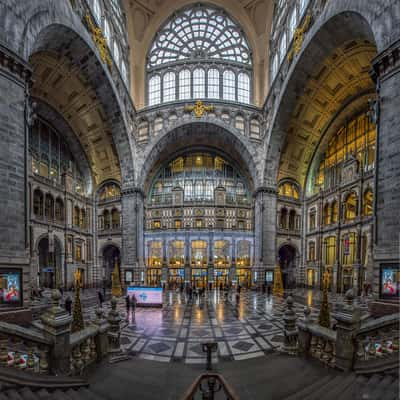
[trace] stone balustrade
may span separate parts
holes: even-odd
[[[121,319],[116,308],[116,300],[112,298],[112,308],[106,320],[102,309],[96,310],[96,318],[83,329],[71,334],[71,317],[59,304],[61,296],[58,290],[52,290],[52,305],[41,317],[41,323],[36,323],[34,327],[28,328],[5,322],[0,322],[0,366],[25,370],[34,373],[53,375],[65,375],[82,376],[91,365],[109,356],[113,356],[120,351],[119,343]]]
[[[366,373],[380,372],[397,368],[399,363],[399,342],[400,338],[399,325],[399,319],[397,314],[389,315],[375,319],[361,316],[359,307],[353,304],[353,299],[350,294],[346,294],[346,304],[341,305],[338,312],[332,315],[335,320],[334,329],[323,327],[310,319],[310,311],[307,306],[304,312],[305,318],[297,322],[298,336],[298,353],[304,356],[308,356],[318,359],[327,366],[345,370],[353,370]]]

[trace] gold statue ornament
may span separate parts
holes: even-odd
[[[295,30],[294,34],[293,43],[292,47],[288,53],[287,56],[288,61],[291,62],[294,56],[300,52],[304,38],[304,35],[308,30],[311,24],[311,19],[312,19],[310,14],[308,14],[305,18],[303,24]]]
[[[89,29],[92,35],[92,39],[97,46],[101,58],[103,62],[107,64],[110,69],[112,66],[112,60],[109,52],[108,47],[107,41],[102,32],[101,28],[95,26],[89,14],[86,14],[85,18]]]
[[[202,117],[203,116],[205,112],[213,111],[214,109],[215,108],[211,105],[206,106],[201,100],[197,100],[194,106],[186,106],[185,109],[186,111],[191,112],[193,111],[195,116],[198,118]]]

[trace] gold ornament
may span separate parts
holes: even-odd
[[[101,58],[111,69],[112,65],[112,60],[108,48],[107,41],[102,32],[100,28],[95,26],[89,14],[86,14],[85,18],[89,29],[91,32],[93,41],[97,46]]]
[[[283,296],[284,292],[282,277],[281,270],[279,265],[277,265],[274,270],[274,274],[273,291],[272,290],[273,295],[278,296]]]
[[[297,28],[294,33],[292,49],[288,52],[287,57],[288,61],[291,62],[294,56],[300,52],[304,38],[304,35],[308,30],[311,24],[311,16],[309,13],[305,18],[303,23],[301,27]]]
[[[203,116],[205,112],[213,111],[214,109],[215,108],[211,105],[207,106],[200,100],[197,100],[194,106],[186,106],[185,109],[186,111],[191,112],[193,111],[196,117],[199,118]]]

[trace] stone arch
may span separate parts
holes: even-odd
[[[300,52],[289,67],[285,80],[282,84],[279,96],[275,102],[276,106],[273,111],[270,131],[267,136],[267,154],[264,175],[264,184],[276,182],[279,170],[280,159],[288,134],[287,130],[297,102],[314,70],[313,60],[325,60],[339,47],[352,40],[359,40],[368,42],[376,46],[378,50],[384,46],[385,38],[381,31],[376,30],[376,24],[371,23],[377,18],[372,14],[373,7],[362,7],[361,2],[354,2],[354,9],[349,9],[349,3],[344,0],[339,0],[334,2],[330,2],[306,35]]]
[[[44,102],[40,99],[35,99],[36,102],[35,113],[54,126],[55,130],[60,133],[74,156],[76,162],[82,173],[85,180],[86,193],[92,193],[93,187],[93,178],[88,159],[86,154],[71,127],[61,114],[54,109],[50,104]]]
[[[121,250],[119,245],[111,241],[106,243],[100,248],[99,253],[99,257],[102,261],[102,267],[104,270],[104,278],[106,285],[111,286],[111,274],[115,267],[115,263],[116,261],[121,275]]]
[[[124,183],[128,187],[133,185],[134,173],[134,164],[132,155],[134,151],[135,144],[129,133],[128,122],[125,115],[127,111],[112,79],[112,75],[101,60],[88,32],[84,30],[80,20],[76,21],[76,17],[70,9],[61,11],[68,14],[63,16],[63,24],[59,21],[57,13],[38,16],[35,22],[28,27],[29,33],[25,32],[26,42],[20,50],[27,61],[32,55],[43,52],[47,52],[58,57],[66,57],[73,66],[79,69],[88,84],[94,91],[99,100],[104,114],[103,118],[112,134],[112,142],[115,147]]]
[[[177,123],[171,130],[164,130],[156,137],[152,139],[146,148],[138,166],[138,170],[141,174],[137,177],[138,187],[146,193],[146,183],[149,177],[153,175],[160,166],[160,163],[173,155],[190,147],[206,147],[223,153],[230,159],[237,162],[239,168],[250,181],[253,190],[261,184],[260,178],[259,167],[257,164],[257,151],[249,140],[238,132],[237,130],[221,122],[210,122],[206,120],[201,122],[194,118]]]
[[[286,241],[279,246],[278,251],[278,261],[281,268],[283,284],[286,289],[294,288],[296,283],[296,272],[297,264],[299,260],[300,254],[296,245],[290,242]]]

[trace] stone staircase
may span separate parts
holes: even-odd
[[[89,388],[88,382],[80,378],[76,378],[67,376],[52,376],[36,374],[20,370],[0,367],[0,400],[105,400],[103,397],[93,393]]]
[[[399,400],[399,379],[398,372],[382,374],[374,374],[368,377],[364,375],[357,375],[353,373],[347,374],[335,372],[318,380],[310,385],[290,396],[285,398],[285,400],[377,400]]]
[[[83,387],[76,389],[68,388],[70,389],[53,389],[53,390],[41,388],[42,389],[35,389],[27,387],[23,387],[17,386],[13,387],[7,386],[9,385],[4,386],[0,384],[0,400],[104,400],[106,399],[90,391],[90,389]]]

